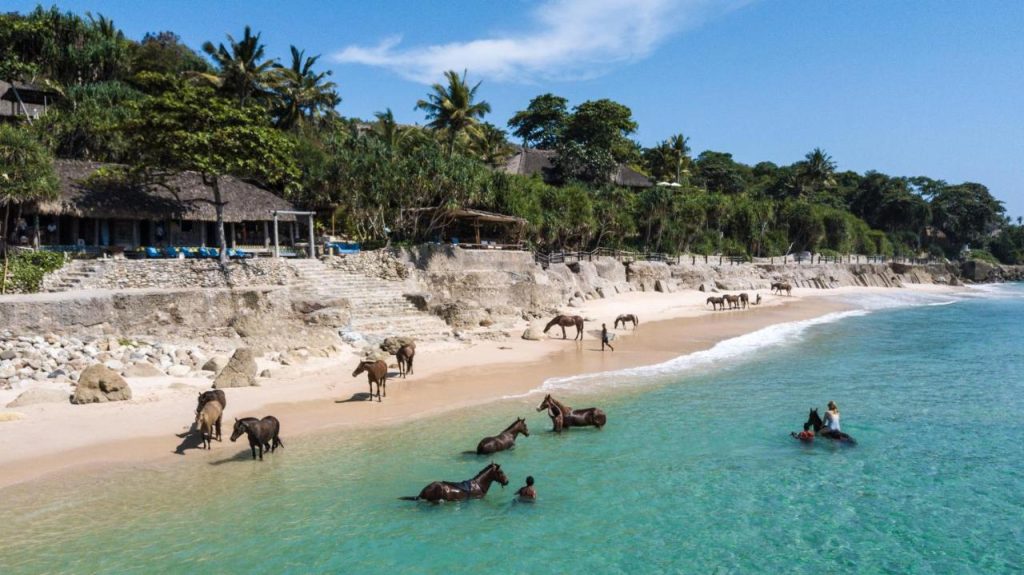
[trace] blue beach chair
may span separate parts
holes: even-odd
[[[171,246],[167,246],[162,249],[165,256],[169,258],[178,258],[178,253],[177,249]]]
[[[153,247],[145,247],[145,253],[148,258],[160,258],[164,256],[161,253],[157,248]]]

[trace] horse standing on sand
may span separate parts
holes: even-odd
[[[396,356],[399,369],[400,377],[404,378],[413,373],[413,361],[416,349],[415,346],[415,342],[401,346],[396,352]]]
[[[739,294],[740,303],[741,303],[743,309],[747,308],[749,304],[749,298],[748,293],[744,292]]]
[[[257,458],[257,446],[259,449],[259,459],[262,460],[264,451],[274,452],[277,447],[285,447],[279,436],[280,424],[277,418],[273,416],[266,416],[260,420],[250,417],[240,419],[236,418],[233,431],[230,439],[233,443],[244,432],[247,436],[251,450],[253,459]]]
[[[550,328],[556,325],[561,327],[563,334],[563,339],[567,339],[565,327],[570,326],[575,326],[577,330],[575,339],[583,340],[583,333],[584,321],[583,317],[576,315],[572,316],[564,315],[557,315],[547,324],[543,331],[546,335]]]
[[[549,393],[537,408],[537,412],[547,409],[553,424],[553,431],[558,432],[571,427],[577,427],[594,426],[601,430],[607,421],[605,412],[598,408],[594,407],[579,409],[574,409],[556,400]]]
[[[771,284],[771,289],[774,293],[778,293],[780,296],[783,290],[786,292],[787,296],[791,296],[792,287],[789,283],[783,282],[776,282]]]
[[[429,484],[421,490],[417,497],[401,497],[400,499],[413,501],[426,500],[436,504],[445,501],[462,501],[470,499],[479,499],[485,497],[492,483],[496,481],[504,487],[510,482],[498,464],[492,462],[471,479],[460,482],[438,481]]]
[[[722,296],[725,303],[727,303],[729,309],[738,309],[740,306],[740,297],[736,295],[731,295],[727,294]]]
[[[628,323],[632,323],[635,330],[639,322],[637,316],[633,314],[623,314],[618,316],[615,320],[614,325],[614,329],[618,329],[619,323],[621,322],[624,329]]]
[[[706,299],[706,305],[710,303],[713,307],[713,310],[717,310],[720,308],[724,310],[725,308],[725,301],[723,297],[717,297],[713,296]]]
[[[221,440],[216,424],[220,419],[222,415],[222,409],[221,404],[217,401],[210,401],[205,404],[196,417],[196,425],[202,437],[202,444],[205,449],[212,449],[212,440],[216,434],[217,441]]]
[[[215,401],[219,402],[222,409],[221,417],[218,417],[215,423],[217,438],[220,442],[222,437],[221,428],[223,411],[226,407],[226,397],[224,391],[219,389],[212,389],[199,394],[196,410],[196,415],[198,416],[203,407],[210,401]]]
[[[812,408],[809,411],[808,421],[804,423],[804,431],[807,432],[809,428],[813,428],[814,434],[846,444],[853,445],[857,444],[856,440],[847,433],[839,431],[831,431],[825,428],[823,421],[819,415],[817,408]],[[805,434],[790,433],[795,437],[804,440],[800,436]]]
[[[388,371],[387,364],[382,360],[362,360],[352,374],[352,378],[357,376],[365,371],[367,374],[370,392],[369,399],[371,402],[373,398],[373,384],[377,383],[377,397],[380,403],[382,395],[386,397],[386,382]]]
[[[493,453],[513,448],[515,445],[515,441],[519,433],[529,438],[529,432],[524,418],[518,418],[497,436],[490,437],[486,437],[479,442],[476,451],[478,455],[492,454]]]

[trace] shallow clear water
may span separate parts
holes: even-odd
[[[533,412],[540,395],[510,400],[472,411],[393,428],[293,438],[283,434],[287,447],[259,463],[242,456],[226,460],[190,454],[186,463],[139,466],[98,475],[46,481],[0,491],[0,573],[307,572],[390,573],[701,572],[1015,573],[1024,571],[1024,377],[1021,373],[1024,288],[1002,286],[967,297],[891,295],[866,302],[871,310],[770,329],[725,343],[707,353],[644,369],[547,382],[573,406],[601,405],[610,415],[604,431],[578,430],[555,436],[545,415]],[[471,477],[490,460],[466,454],[482,436],[494,434],[518,415],[527,416],[532,433],[516,450],[496,455],[513,483],[503,490],[497,484],[485,500],[436,506],[396,500],[437,479],[459,480]],[[840,403],[844,429],[860,441],[856,448],[838,447],[822,439],[807,447],[787,435],[801,426],[809,407],[823,407],[830,398]],[[536,504],[512,503],[512,495],[527,474],[535,475],[540,499]]]

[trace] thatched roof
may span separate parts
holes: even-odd
[[[40,214],[67,215],[79,217],[142,220],[177,219],[199,221],[216,221],[212,189],[204,184],[199,173],[183,172],[175,174],[162,183],[141,184],[133,185],[90,182],[89,177],[102,167],[112,168],[116,165],[74,160],[56,160],[55,165],[59,181],[59,196],[56,200],[43,202],[35,206]],[[295,209],[292,204],[264,189],[233,177],[225,176],[220,179],[220,187],[224,205],[224,218],[225,222],[264,221],[273,220],[272,210],[286,211]],[[278,219],[282,221],[295,221],[293,215],[281,215]]]
[[[453,209],[444,209],[445,214],[456,220],[465,219],[482,222],[515,224],[524,225],[529,224],[526,219],[515,216],[500,214],[477,209],[465,208],[457,208]],[[413,208],[407,211],[413,212],[426,213],[430,213],[440,209],[435,207],[426,207],[422,208]]]
[[[547,182],[552,183],[555,177],[554,168],[554,161],[557,156],[557,152],[553,150],[523,149],[508,160],[503,170],[507,173],[526,176],[533,176],[538,174]],[[645,188],[653,186],[650,179],[626,165],[620,163],[612,177],[612,182],[620,186],[634,188]]]

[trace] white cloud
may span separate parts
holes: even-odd
[[[530,12],[529,30],[519,34],[497,35],[470,41],[402,48],[400,36],[388,37],[375,46],[349,46],[332,57],[336,62],[361,64],[389,69],[409,79],[428,84],[438,81],[446,70],[469,70],[472,75],[501,81],[526,82],[557,78],[598,76],[615,66],[645,58],[663,41],[672,34],[697,25],[709,17],[734,8],[744,0],[546,0]]]

